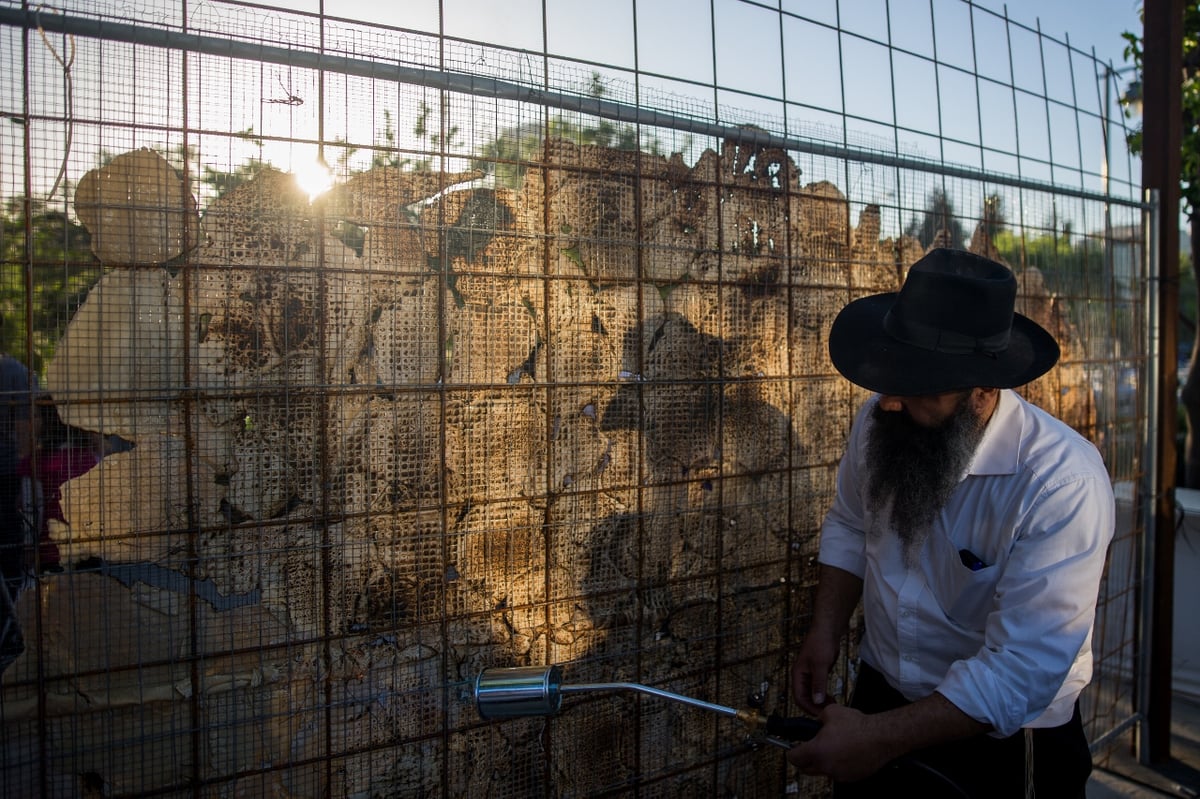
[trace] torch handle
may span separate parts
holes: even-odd
[[[813,738],[821,728],[821,723],[813,719],[802,717],[790,717],[786,718],[773,714],[767,717],[765,728],[767,734],[786,741],[795,742],[807,741]]]

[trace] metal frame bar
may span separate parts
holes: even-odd
[[[1147,286],[1145,297],[1147,320],[1145,328],[1146,341],[1147,383],[1142,397],[1144,426],[1144,463],[1142,497],[1143,532],[1139,555],[1141,590],[1141,603],[1135,635],[1137,657],[1135,675],[1135,718],[1144,722],[1151,707],[1153,666],[1150,654],[1155,614],[1154,602],[1158,524],[1159,459],[1156,455],[1160,432],[1157,412],[1161,397],[1161,330],[1162,300],[1160,288],[1160,255],[1159,228],[1161,213],[1159,189],[1149,189],[1145,191],[1147,207],[1143,214],[1144,255]],[[1144,764],[1150,762],[1152,748],[1146,730],[1139,724],[1135,745],[1139,760]]]

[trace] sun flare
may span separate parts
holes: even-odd
[[[327,166],[317,160],[293,164],[292,173],[297,184],[307,195],[310,202],[331,188],[333,184],[333,175]]]

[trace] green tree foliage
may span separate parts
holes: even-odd
[[[1200,2],[1189,0],[1183,4],[1181,99],[1181,148],[1180,181],[1182,210],[1190,225],[1191,252],[1195,253],[1200,242]],[[1183,334],[1190,333],[1192,342],[1188,374],[1180,393],[1186,422],[1186,432],[1183,449],[1183,481],[1187,487],[1200,489],[1200,370],[1197,366],[1197,355],[1200,350],[1200,330],[1193,317],[1181,321],[1180,340],[1185,340]],[[1140,82],[1144,64],[1144,41],[1142,32],[1125,32],[1125,58],[1135,66]],[[1135,155],[1143,151],[1143,133],[1140,124],[1128,137],[1128,146]],[[1194,315],[1196,303],[1180,303],[1181,315],[1189,307]],[[1138,14],[1144,20],[1144,8]],[[1127,107],[1126,116],[1133,117]]]
[[[991,240],[1001,259],[1020,270],[1035,268],[1040,272],[1049,291],[1061,301],[1070,321],[1078,330],[1087,331],[1128,329],[1132,322],[1127,316],[1130,312],[1127,304],[1119,305],[1114,312],[1110,304],[1076,299],[1108,295],[1111,285],[1104,243],[1100,238],[1075,235],[1069,221],[1061,221],[1053,210],[1041,228],[1027,227],[1017,231],[1008,228],[1003,221],[1003,209],[998,197],[985,200],[983,218],[985,224],[994,229]],[[1098,358],[1111,357],[1112,351],[1101,343],[1085,339],[1085,343],[1096,343],[1098,349],[1089,355]],[[1132,284],[1116,287],[1131,297],[1136,289]],[[1106,411],[1109,405],[1101,404],[1101,411]]]
[[[548,119],[545,125],[538,123],[527,123],[503,130],[493,140],[482,145],[472,162],[472,168],[494,176],[497,187],[519,188],[530,160],[540,154],[545,139],[562,139],[582,145],[591,145],[627,151],[641,150],[653,155],[664,155],[662,145],[656,137],[642,135],[637,126],[612,122],[602,119],[592,125],[581,125],[561,115]],[[588,94],[594,98],[603,98],[608,92],[599,73],[592,73]]]
[[[1057,296],[1066,298],[1096,295],[1104,285],[1105,257],[1099,241],[1072,236],[1069,223],[1060,228],[1046,227],[1017,233],[1007,229],[999,231],[993,238],[993,244],[1006,262],[1020,268],[1035,267],[1041,272],[1050,291]],[[1072,312],[1079,309],[1070,305]]]
[[[231,170],[219,170],[202,163],[195,148],[179,145],[168,152],[165,157],[181,177],[185,174],[198,185],[201,204],[205,205],[212,200],[220,197],[253,178],[270,165],[261,159],[253,157]],[[254,133],[252,127],[235,135],[261,147],[263,143]],[[102,153],[101,165],[107,164],[114,156],[108,153]]]
[[[90,236],[86,229],[61,210],[53,209],[41,202],[26,203],[12,198],[0,208],[0,350],[25,361],[28,355],[27,341],[32,340],[32,369],[39,374],[50,357],[70,318],[101,274],[101,266],[90,250]]]
[[[407,171],[432,171],[434,167],[434,156],[452,148],[461,146],[458,140],[459,130],[457,126],[449,126],[443,135],[440,129],[431,124],[433,109],[428,103],[421,101],[411,134],[419,143],[419,157],[401,157],[395,125],[389,109],[383,109],[384,125],[382,133],[383,145],[373,151],[368,168],[391,167]],[[352,173],[356,171],[349,166],[351,161],[360,148],[349,144],[340,138],[334,140],[342,149],[336,161],[343,172]]]
[[[942,242],[948,247],[963,248],[965,240],[962,225],[953,208],[953,204],[942,189],[936,187],[930,194],[923,215],[913,218],[905,229],[904,234],[919,240],[924,248],[928,248],[943,230],[949,238]]]
[[[424,157],[400,159],[398,166],[402,169],[413,171],[433,171],[433,155],[441,154],[457,146],[457,141],[459,130],[457,126],[448,126],[444,132],[430,124],[432,108],[422,100],[419,107],[419,112],[414,122],[413,134],[417,141],[427,143],[420,148]]]
[[[201,170],[200,182],[208,187],[213,197],[219,197],[254,178],[260,172],[270,165],[257,158],[252,158],[230,171],[216,170],[204,165]]]
[[[1182,115],[1181,169],[1180,182],[1185,214],[1192,220],[1194,214],[1200,213],[1200,3],[1192,0],[1184,4],[1183,36]],[[1126,32],[1122,34],[1126,41],[1125,56],[1136,68],[1140,83],[1143,66],[1143,42],[1141,33]],[[1140,123],[1128,137],[1128,144],[1133,153],[1140,154],[1142,150],[1142,131]],[[1132,118],[1132,110],[1126,107],[1126,115]],[[1144,12],[1139,11],[1139,16],[1144,18]]]
[[[993,241],[1007,228],[1007,216],[1002,197],[994,192],[985,198],[981,209],[980,218],[986,230],[988,240]]]

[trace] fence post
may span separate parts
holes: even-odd
[[[1144,107],[1143,188],[1159,190],[1157,253],[1161,280],[1149,289],[1159,294],[1159,347],[1160,385],[1157,412],[1159,426],[1155,464],[1158,482],[1154,496],[1155,509],[1154,574],[1149,659],[1150,678],[1147,734],[1138,736],[1138,756],[1143,763],[1163,763],[1170,758],[1174,560],[1174,524],[1175,433],[1177,426],[1176,371],[1179,262],[1180,152],[1181,140],[1182,0],[1161,0],[1144,4]]]

